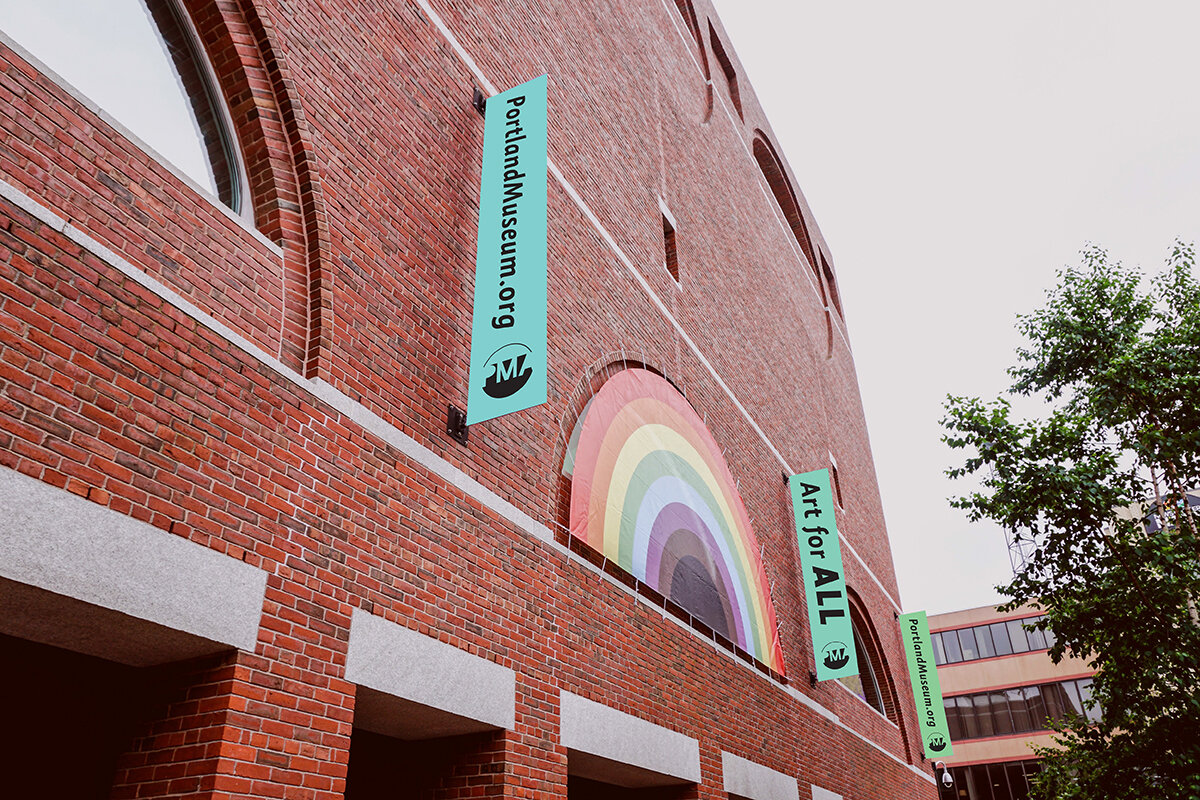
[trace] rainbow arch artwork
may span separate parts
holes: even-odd
[[[721,451],[700,416],[670,382],[648,370],[632,368],[613,375],[590,401],[570,439],[563,469],[572,479],[569,532],[780,674],[785,671],[768,584],[748,515]]]

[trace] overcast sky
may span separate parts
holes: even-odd
[[[945,611],[994,603],[1001,597],[991,589],[1011,574],[1004,534],[992,525],[970,524],[946,499],[971,488],[942,474],[958,457],[939,442],[942,401],[947,393],[993,397],[1006,386],[1005,369],[1013,363],[1015,315],[1037,308],[1058,267],[1074,262],[1087,241],[1102,245],[1122,261],[1158,271],[1175,237],[1200,242],[1200,3],[1019,0],[996,3],[714,0],[736,52],[835,258],[905,610]]]

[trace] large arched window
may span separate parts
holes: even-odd
[[[160,158],[234,211],[248,210],[246,183],[230,121],[212,72],[185,11],[176,0],[41,0],[30,2],[0,1],[0,29],[142,142]]]
[[[857,657],[859,674],[841,679],[842,683],[870,705],[877,710],[884,714],[884,709],[880,687],[879,679],[871,662],[866,644],[859,629],[859,625],[852,618],[852,625],[854,641]]]
[[[859,674],[851,677],[840,679],[843,684],[881,714],[896,722],[896,709],[894,687],[889,678],[887,667],[877,635],[867,616],[865,608],[853,591],[848,591],[850,603],[850,613],[855,646],[857,654]]]

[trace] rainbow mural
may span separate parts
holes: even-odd
[[[683,396],[666,380],[644,369],[627,369],[608,380],[590,402],[571,437],[563,469],[572,478],[570,532],[780,674],[785,672],[768,585],[748,516],[720,449],[705,425]]]

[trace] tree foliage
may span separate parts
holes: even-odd
[[[1101,248],[1084,250],[1080,266],[1063,269],[1043,308],[1017,319],[1026,344],[1018,349],[1008,392],[993,402],[950,396],[946,405],[944,442],[966,454],[964,464],[947,472],[953,477],[975,476],[980,489],[951,501],[973,520],[990,519],[1024,540],[1031,551],[1024,566],[1001,591],[1011,599],[1006,610],[1028,602],[1040,605],[1058,641],[1049,654],[1057,664],[1068,650],[1098,668],[1093,694],[1103,714],[1099,724],[1075,715],[1058,724],[1057,747],[1039,751],[1045,768],[1036,791],[1046,798],[1096,799],[1200,798],[1200,541],[1197,514],[1185,501],[1185,490],[1200,489],[1200,286],[1194,276],[1195,248],[1177,243],[1163,272],[1152,279],[1110,260]],[[1045,413],[1034,419],[1015,419],[1008,396],[1029,396],[1045,400]],[[1144,525],[1147,512],[1162,525]]]

